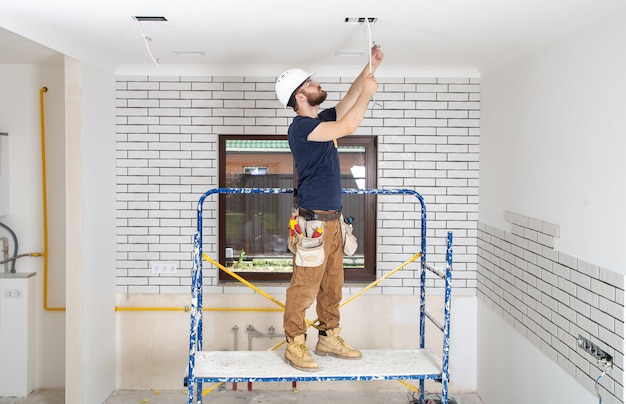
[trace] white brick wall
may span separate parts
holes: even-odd
[[[275,77],[191,77],[119,76],[117,82],[117,282],[119,293],[189,293],[193,233],[196,227],[196,204],[202,192],[217,187],[217,137],[221,134],[285,134],[294,112],[281,107],[274,95]],[[454,233],[454,294],[474,294],[476,285],[480,87],[478,79],[423,78],[389,79],[379,78],[379,90],[375,97],[376,105],[369,110],[357,134],[378,136],[378,187],[411,189],[420,193],[426,201],[428,222],[428,262],[440,268],[445,268],[446,232]],[[420,250],[420,205],[414,196],[391,195],[378,197],[378,276],[392,270]],[[417,276],[415,263],[383,283],[370,293],[385,294],[416,294]],[[217,249],[216,199],[213,195],[204,204],[205,252],[215,258]],[[246,286],[223,287],[217,283],[217,270],[208,264],[204,266],[204,291],[214,293],[246,293]],[[327,105],[332,105],[348,88],[352,78],[318,77],[329,94]],[[173,276],[155,275],[150,272],[152,261],[176,262],[180,270]],[[363,286],[347,284],[344,293],[357,292]]]
[[[559,237],[559,226],[506,211],[505,219],[513,225],[510,233],[479,223],[478,240],[478,297],[523,335],[588,389],[602,372],[591,355],[576,346],[577,336],[581,335],[598,345],[614,357],[615,366],[601,381],[603,402],[609,404],[623,403],[624,389],[622,385],[624,349],[624,276],[583,261],[553,249],[555,237]]]

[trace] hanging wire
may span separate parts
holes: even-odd
[[[598,390],[598,387],[600,379],[612,369],[612,365],[608,365],[604,370],[596,379],[594,388],[597,396],[599,400],[598,404],[602,404],[602,398]]]
[[[371,28],[369,20],[369,16],[365,18],[368,34],[368,45],[367,49],[369,50],[369,72],[372,73],[372,55],[371,48],[375,46],[375,44],[372,40],[372,35]]]
[[[367,27],[368,39],[368,43],[367,50],[369,54],[369,72],[372,73],[372,48],[376,46],[375,41],[372,40],[372,31],[369,19],[369,17],[365,17],[366,27]],[[383,106],[380,103],[376,102],[374,95],[372,98],[373,103],[372,108],[372,109],[377,105],[381,107]]]
[[[151,59],[156,66],[160,65],[159,64],[159,59],[154,57],[151,51],[149,44],[149,43],[153,39],[147,36],[146,36],[142,28],[141,23],[137,18],[133,17],[133,19],[137,22],[140,32],[145,44],[148,53]]]

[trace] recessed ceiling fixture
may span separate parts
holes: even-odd
[[[199,50],[172,50],[172,52],[178,56],[204,56],[205,54],[203,51]]]
[[[362,17],[352,18],[346,17],[345,19],[345,23],[352,24],[366,23],[366,17]],[[378,20],[377,19],[376,17],[367,17],[368,22],[370,23],[374,23]]]
[[[362,51],[350,50],[347,50],[343,51],[337,51],[335,52],[335,56],[342,57],[356,57],[361,56],[365,53]]]
[[[161,16],[134,16],[133,18],[138,21],[141,22],[149,21],[158,22],[164,22],[168,20],[165,17]]]

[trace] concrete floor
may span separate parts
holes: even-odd
[[[299,403],[314,404],[410,404],[416,403],[410,393],[394,392],[302,391],[296,389],[278,391],[268,390],[253,391],[241,390],[236,391],[230,390],[214,391],[204,396],[203,403],[235,404],[253,403],[258,404],[266,403],[293,404]],[[122,390],[114,392],[104,404],[178,404],[187,403],[187,391],[182,389],[174,391],[158,391]],[[0,398],[0,404],[64,404],[64,389],[59,389],[37,390],[27,398]],[[477,394],[450,394],[450,404],[483,404]],[[427,395],[426,399],[433,399],[433,404],[440,404],[436,395]]]

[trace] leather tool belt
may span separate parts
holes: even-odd
[[[312,220],[329,221],[336,220],[340,219],[341,215],[341,210],[337,211],[317,210],[310,210],[300,207],[299,208],[299,215],[303,217],[306,221]]]

